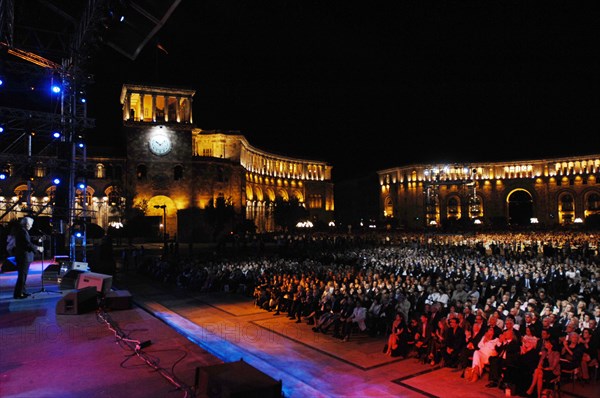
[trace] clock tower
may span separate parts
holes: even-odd
[[[192,104],[195,91],[186,89],[126,84],[123,86],[120,99],[127,145],[127,190],[133,197],[129,198],[129,207],[136,207],[144,210],[146,216],[151,216],[154,221],[159,222],[156,233],[166,237],[173,236],[177,230],[177,210],[190,206],[190,200],[185,181],[193,179],[192,160],[192,132],[194,128],[192,117]]]

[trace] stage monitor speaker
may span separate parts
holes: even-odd
[[[85,271],[90,271],[90,269],[87,262],[83,262],[73,261],[71,264],[71,269]]]
[[[73,315],[81,314],[96,310],[98,307],[97,296],[97,292],[95,288],[90,286],[83,289],[76,290],[67,294],[57,302],[56,310],[56,314]]]
[[[109,275],[90,272],[86,272],[79,275],[77,283],[77,289],[79,289],[90,286],[94,286],[99,294],[105,295],[109,292],[112,286],[112,276]]]
[[[105,305],[107,309],[114,310],[124,310],[132,308],[132,296],[130,292],[126,290],[120,290],[116,291],[110,291],[106,294],[105,299]]]
[[[61,275],[61,265],[59,264],[50,264],[43,270],[42,277],[44,281],[47,281],[58,282],[58,280]]]
[[[206,396],[212,398],[281,398],[282,394],[282,382],[276,380],[245,362],[241,359],[240,361],[198,368],[199,372],[199,391]]]
[[[80,274],[84,273],[84,271],[78,270],[70,270],[65,273],[63,277],[59,278],[59,281],[58,281],[60,289],[65,290],[71,290],[76,288],[78,280]]]
[[[54,262],[60,264],[70,262],[70,256],[68,255],[55,255],[54,258]]]

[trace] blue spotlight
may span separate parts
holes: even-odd
[[[3,133],[4,131],[4,126],[0,125],[0,133]]]
[[[4,85],[3,84],[3,80],[0,76],[0,86]]]
[[[57,131],[53,132],[52,136],[55,138],[59,138],[61,137],[61,133]]]
[[[75,183],[76,188],[81,189],[79,190],[85,191],[86,185],[87,185],[87,181],[85,177],[77,177]]]
[[[84,143],[80,142],[79,144],[78,142],[78,147],[81,148],[85,147],[84,146]]]
[[[86,103],[86,98],[81,98],[80,101],[82,103]]]
[[[75,237],[80,238],[84,235],[80,232],[76,232],[75,235]]]
[[[60,178],[54,178],[52,181],[54,185],[59,185],[61,182]]]
[[[61,87],[59,85],[55,84],[54,83],[51,87],[51,89],[52,93],[57,94],[61,92]]]
[[[5,180],[9,178],[10,176],[10,168],[8,164],[5,164],[0,167],[0,180]]]

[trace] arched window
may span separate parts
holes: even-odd
[[[76,192],[76,204],[82,207],[85,205],[86,207],[91,206],[92,202],[93,190],[91,187],[86,187],[85,194],[84,193],[81,189],[77,189]],[[85,199],[85,204],[84,202]]]
[[[561,197],[560,205],[561,207],[561,211],[567,211],[572,212],[574,209],[574,201],[572,195],[568,194],[566,194]]]
[[[449,198],[447,204],[447,218],[452,219],[456,219],[460,218],[461,211],[460,210],[460,203],[457,197],[453,196],[453,197]]]
[[[108,195],[108,202],[110,206],[117,206],[120,202],[120,195],[119,197],[118,191],[113,189]]]
[[[106,178],[106,170],[104,166],[104,165],[99,163],[99,164],[96,165],[95,176],[95,177],[99,179],[103,179]]]
[[[561,224],[569,224],[574,221],[575,213],[575,207],[573,195],[570,193],[563,193],[559,198],[558,208],[559,216],[559,220]]]
[[[393,201],[390,197],[386,197],[385,199],[384,210],[384,217],[393,217],[394,215],[394,210]]]
[[[174,180],[177,181],[181,180],[183,177],[183,167],[180,165],[178,165],[174,167]]]
[[[147,167],[144,165],[138,165],[136,169],[136,176],[138,180],[145,180],[147,177]]]
[[[588,195],[586,202],[587,206],[587,210],[592,211],[600,211],[600,195],[596,193],[592,193]]]
[[[123,171],[121,166],[119,165],[115,165],[117,166],[113,166],[113,179],[116,180],[121,180],[122,178]]]

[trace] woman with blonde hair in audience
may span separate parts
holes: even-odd
[[[583,318],[584,315],[587,311],[587,305],[586,301],[582,300],[579,300],[575,311],[575,316],[579,318]]]
[[[472,367],[472,373],[469,381],[474,382],[478,380],[483,373],[485,365],[489,364],[489,357],[492,356],[497,355],[495,348],[498,341],[497,331],[493,328],[488,328],[483,336],[477,345],[477,349],[473,352]]]

